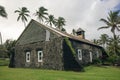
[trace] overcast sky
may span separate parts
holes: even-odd
[[[110,31],[109,29],[103,30],[101,30],[97,31],[98,28],[104,25],[103,23],[98,20],[101,18],[105,18],[107,17],[107,13],[111,10],[116,10],[120,9],[120,0],[0,0],[0,5],[4,6],[8,15],[8,19],[3,19],[5,18],[0,17],[0,32],[2,33],[3,41],[4,41],[7,39],[17,39],[25,28],[23,23],[21,21],[17,22],[17,19],[18,15],[14,13],[15,10],[22,7],[26,7],[30,10],[32,18],[31,16],[31,18],[30,17],[28,22],[32,19],[30,18],[35,19],[36,21],[36,17],[33,16],[33,14],[39,7],[43,6],[48,9],[48,13],[51,14],[53,14],[56,18],[60,16],[65,18],[66,20],[66,25],[64,28],[68,31],[66,32],[71,33],[72,29],[74,28],[76,29],[80,27],[81,28],[86,31],[85,32],[86,38],[90,40],[94,39],[98,39],[100,36],[100,34],[104,34],[102,33],[108,34],[112,36]],[[117,32],[117,35],[120,35],[120,32]]]

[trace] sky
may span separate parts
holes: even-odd
[[[112,32],[111,34],[110,29],[96,30],[100,27],[106,25],[98,20],[102,19],[100,18],[106,18],[110,10],[114,11],[116,10],[120,10],[120,0],[0,0],[0,5],[4,6],[7,13],[8,13],[8,17],[7,19],[0,17],[0,31],[2,35],[3,41],[4,43],[6,39],[11,39],[15,40],[18,39],[18,38],[25,28],[23,23],[20,21],[17,22],[17,20],[18,14],[16,14],[13,12],[19,8],[23,7],[27,7],[30,12],[31,17],[29,18],[28,19],[28,24],[31,19],[37,20],[37,18],[33,15],[39,7],[43,6],[48,9],[48,13],[53,15],[57,18],[60,16],[65,18],[66,22],[66,25],[63,27],[68,31],[66,32],[71,33],[73,28],[76,29],[81,28],[85,31],[85,35],[86,39],[90,40],[97,39],[99,38],[101,34],[107,34],[111,36],[112,36]],[[120,32],[115,33],[118,35],[120,35]]]

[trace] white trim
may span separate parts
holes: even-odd
[[[78,49],[78,59],[81,60],[82,60],[82,50],[80,49]]]
[[[92,62],[92,52],[90,52],[90,62]]]
[[[26,52],[26,62],[30,62],[30,52]]]
[[[37,52],[38,56],[38,62],[43,62],[43,51],[39,51]]]

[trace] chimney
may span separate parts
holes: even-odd
[[[85,39],[85,31],[83,29],[79,28],[78,28],[76,32],[77,36],[81,39]]]

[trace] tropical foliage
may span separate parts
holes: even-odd
[[[50,25],[52,28],[52,24],[53,26],[55,24],[55,20],[54,15],[49,15],[46,21],[46,23]]]
[[[112,46],[113,48],[112,49],[114,53],[112,54],[117,54],[118,53],[117,49],[118,49],[117,45],[118,45],[116,41],[117,40],[116,33],[115,31],[118,30],[116,31],[120,31],[120,18],[119,11],[110,11],[108,14],[108,15],[107,19],[101,18],[100,21],[104,22],[106,25],[99,28],[98,27],[98,31],[100,29],[104,29],[111,28],[111,32],[113,33],[113,38],[112,43],[109,43],[114,46]]]
[[[101,18],[100,21],[104,22],[106,25],[99,28],[98,27],[98,31],[100,29],[104,29],[111,28],[111,32],[113,33],[114,40],[116,36],[115,31],[116,30],[120,31],[120,25],[119,27],[120,23],[120,20],[119,11],[114,11],[116,12],[110,11],[108,14],[108,15],[107,19]]]
[[[23,8],[19,8],[19,10],[15,10],[15,13],[18,13],[19,15],[17,19],[18,22],[20,19],[21,19],[24,24],[25,28],[26,26],[26,22],[29,20],[26,18],[31,17],[29,15],[30,11],[25,7],[21,7]]]
[[[60,30],[62,30],[63,26],[64,26],[66,21],[65,20],[63,17],[58,17],[58,19],[56,19],[55,26]]]
[[[7,18],[7,14],[5,8],[4,7],[0,5],[0,16],[6,18]]]
[[[35,17],[36,15],[40,22],[43,22],[45,18],[46,21],[47,17],[45,16],[49,14],[45,11],[49,11],[47,9],[42,6],[43,7],[40,7],[37,11],[36,9]]]

